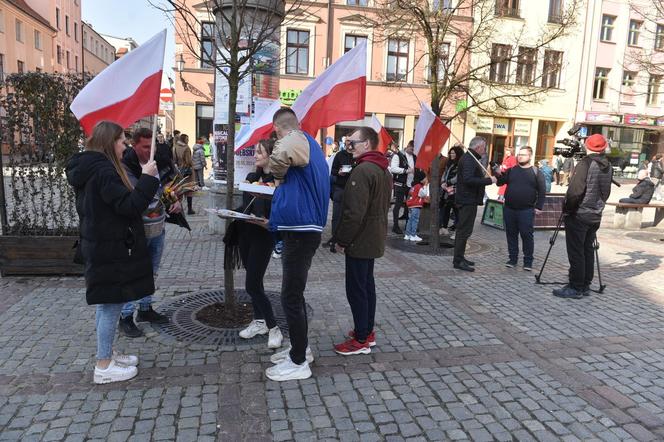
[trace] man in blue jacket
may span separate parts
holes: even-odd
[[[277,365],[266,369],[266,375],[270,380],[281,381],[309,378],[312,374],[308,364],[314,360],[308,345],[308,323],[304,294],[309,270],[314,255],[321,242],[321,235],[327,219],[330,190],[328,166],[320,145],[308,134],[300,130],[296,115],[292,110],[284,108],[274,114],[273,123],[278,140],[269,159],[268,169],[278,184],[273,196],[269,224],[271,230],[279,231],[283,240],[282,263],[283,269],[281,299],[289,330],[291,347],[272,356],[271,361]]]

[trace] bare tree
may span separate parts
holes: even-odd
[[[405,36],[416,35],[424,40],[425,46],[415,57],[411,72],[424,63],[424,78],[413,80],[426,83],[430,91],[430,107],[447,124],[458,117],[465,119],[468,111],[474,109],[488,114],[508,112],[526,103],[538,103],[553,89],[559,88],[560,74],[563,66],[562,53],[553,49],[558,40],[578,31],[578,19],[582,0],[551,2],[546,22],[536,24],[510,19],[520,17],[519,1],[493,0],[376,0],[376,9],[366,14],[367,25],[379,28],[377,39],[393,45]],[[440,176],[437,158],[432,165],[431,182],[431,240],[433,251],[437,250],[439,243],[437,216]],[[388,81],[404,82],[410,72],[396,72]],[[538,58],[544,56],[543,69],[538,69]]]
[[[630,0],[630,17],[634,17],[638,27],[636,35],[637,41],[630,41],[630,45],[638,47],[629,48],[625,53],[624,65],[626,70],[634,72],[644,72],[655,77],[664,75],[664,0]]]

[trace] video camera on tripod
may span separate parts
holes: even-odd
[[[570,138],[565,138],[561,140],[556,140],[556,143],[562,144],[567,147],[554,147],[554,155],[561,155],[566,158],[573,157],[578,160],[584,157],[586,153],[583,143],[586,137],[582,137],[577,134],[582,130],[582,125],[576,124],[567,132]]]

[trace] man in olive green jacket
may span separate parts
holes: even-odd
[[[374,260],[383,256],[387,232],[388,214],[392,184],[392,178],[388,170],[388,160],[378,149],[378,134],[370,127],[360,127],[346,141],[354,148],[353,159],[356,164],[347,181],[343,196],[340,221],[333,235],[337,251],[345,254],[346,284],[346,291],[354,322],[354,330],[349,332],[347,341],[335,346],[335,351],[343,355],[364,354],[372,352],[370,348],[375,345],[374,321],[376,306],[376,297],[374,277]]]

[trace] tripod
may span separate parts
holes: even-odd
[[[555,284],[559,285],[564,283],[556,282],[541,282],[541,277],[545,267],[562,225],[565,214],[562,211],[556,227],[552,235],[549,240],[550,247],[549,248],[539,273],[535,276],[536,284],[540,284],[544,285]],[[598,252],[599,248],[599,243],[596,236],[593,245],[595,256],[595,262],[597,267],[597,271],[599,284],[599,290],[591,290],[596,293],[602,293],[606,287],[606,285],[602,283],[601,271],[599,261],[599,256]]]

